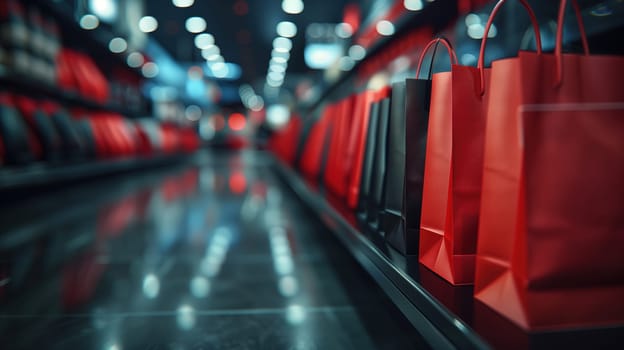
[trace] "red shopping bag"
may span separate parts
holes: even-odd
[[[451,72],[433,74],[429,127],[427,139],[420,232],[419,259],[421,263],[453,284],[470,284],[474,282],[474,275],[482,176],[485,126],[485,102],[487,98],[488,90],[484,84],[489,73],[489,69],[452,65]],[[525,0],[520,1],[529,13],[537,36],[540,37],[536,17]],[[491,21],[496,14],[502,0],[492,12]],[[486,45],[483,41],[481,52],[481,60]]]
[[[324,178],[327,188],[340,198],[344,198],[347,192],[347,182],[348,176],[352,168],[353,159],[353,155],[349,153],[349,137],[351,133],[351,127],[353,119],[353,106],[354,96],[349,96],[338,103],[335,110],[331,137],[331,141],[329,148],[328,160],[325,171]]]
[[[349,151],[353,158],[352,170],[347,180],[347,203],[350,208],[355,209],[359,200],[360,184],[362,176],[362,169],[364,161],[365,153],[367,132],[369,127],[369,115],[371,103],[375,100],[376,92],[371,90],[366,90],[358,95],[354,103],[353,122],[351,126],[352,130],[348,146]]]
[[[315,121],[311,128],[302,153],[299,164],[303,175],[310,179],[317,180],[321,170],[322,156],[326,141],[327,132],[331,121],[331,115],[332,109],[330,105],[324,110],[320,119]]]
[[[624,323],[624,137],[624,90],[620,87],[624,77],[624,57],[590,56],[578,7],[573,1],[580,27],[585,51],[585,55],[561,54],[563,22],[566,1],[561,1],[555,55],[521,54],[518,59],[493,62],[490,82],[493,87],[488,108],[482,200],[475,286],[475,297],[525,329],[548,329]]]
[[[276,156],[287,164],[292,165],[295,160],[296,154],[296,147],[300,135],[302,124],[301,118],[296,115],[292,115],[289,121],[282,129],[275,132],[269,141],[268,147]]]

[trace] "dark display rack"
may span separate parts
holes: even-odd
[[[128,158],[105,160],[88,161],[58,165],[45,163],[16,167],[0,168],[0,193],[25,189],[31,189],[39,186],[49,186],[77,181],[99,176],[104,176],[124,172],[134,171],[159,166],[166,165],[187,160],[193,156],[175,155],[164,155],[145,158]]]
[[[12,72],[0,72],[0,86],[9,86],[14,90],[22,92],[27,92],[29,95],[52,99],[56,102],[63,104],[66,107],[80,107],[95,111],[102,111],[120,114],[127,118],[134,118],[145,117],[142,113],[127,108],[123,108],[113,104],[102,104],[85,98],[76,93],[70,93],[48,84],[44,82],[36,82],[30,77]]]
[[[34,0],[27,0],[25,4],[38,7],[43,14],[54,19],[60,28],[62,41],[64,46],[85,52],[97,62],[98,67],[103,68],[106,75],[114,69],[119,68],[142,80],[141,69],[128,66],[126,62],[126,55],[113,53],[108,48],[108,41],[115,35],[105,28],[99,28],[95,30],[86,30],[82,29],[74,16],[74,10],[68,3],[60,1]],[[0,72],[0,84],[43,97],[53,99],[70,107],[80,107],[92,110],[118,113],[128,118],[135,118],[149,115],[149,101],[142,95],[140,105],[130,106],[123,106],[118,103],[111,102],[102,104],[81,96],[77,93],[64,91],[58,87],[35,80],[31,77],[14,72]]]
[[[108,48],[108,41],[113,37],[112,33],[102,33],[102,30],[86,30],[82,29],[74,16],[72,7],[65,2],[61,1],[37,0],[28,0],[28,2],[38,7],[47,15],[52,17],[57,20],[63,34],[63,42],[76,45],[70,45],[95,51],[99,54],[103,54],[106,59],[110,59],[114,63],[139,76],[143,76],[140,69],[127,66],[125,59],[125,55],[111,53]]]

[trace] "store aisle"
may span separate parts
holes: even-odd
[[[92,349],[324,349],[425,348],[423,341],[375,284],[330,234],[279,180],[261,154],[246,153],[226,156],[210,155],[202,164],[115,177],[59,190],[3,208],[0,217],[0,332],[1,348]]]

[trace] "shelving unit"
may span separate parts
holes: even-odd
[[[127,66],[124,55],[114,54],[108,50],[107,42],[104,41],[103,35],[98,35],[98,31],[87,31],[81,28],[77,21],[72,15],[72,11],[70,7],[67,3],[60,1],[38,0],[29,0],[29,2],[37,6],[44,11],[48,15],[56,19],[58,23],[61,27],[64,34],[69,35],[75,38],[83,45],[87,45],[99,52],[104,53],[112,60],[116,63],[123,66],[128,70],[139,76],[143,76],[140,69]],[[112,38],[112,33],[108,39]]]
[[[0,169],[0,193],[25,189],[31,189],[40,186],[49,186],[77,181],[87,179],[93,177],[110,175],[116,173],[128,172],[181,162],[190,160],[195,155],[162,155],[145,158],[128,158],[105,160],[88,161],[64,164],[47,164],[43,163],[17,167]]]
[[[35,94],[55,101],[56,102],[63,104],[67,107],[79,107],[91,110],[98,111],[114,112],[128,118],[138,118],[143,116],[140,112],[134,111],[111,104],[101,104],[97,102],[89,100],[75,93],[69,93],[61,90],[56,87],[49,85],[44,82],[35,82],[32,78],[15,73],[3,72],[0,71],[0,85],[7,85],[19,91],[26,91],[31,94]]]

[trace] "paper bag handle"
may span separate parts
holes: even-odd
[[[451,64],[458,64],[458,62],[456,54],[450,43],[447,39],[443,37],[439,37],[432,40],[426,45],[421,54],[419,59],[417,68],[416,73],[416,78],[418,78],[420,74],[421,69],[425,56],[429,49],[435,45],[431,65],[433,65],[433,59],[437,50],[438,44],[441,43],[445,46],[450,56],[451,60]],[[429,80],[431,76],[431,68],[428,76]]]
[[[555,55],[557,59],[557,78],[555,87],[559,87],[562,82],[563,68],[562,45],[563,47],[563,31],[565,12],[567,0],[561,0],[559,8],[556,40]],[[571,2],[576,15],[578,25],[583,47],[584,55],[589,55],[589,47],[586,33],[584,23],[582,19],[582,15],[577,0],[572,0]]]
[[[478,67],[480,75],[480,94],[482,97],[485,92],[485,83],[484,60],[487,39],[489,31],[497,14],[502,6],[507,0],[499,0],[492,11],[486,25],[481,44],[478,63]],[[537,53],[542,54],[542,48],[539,24],[533,10],[527,2],[526,0],[518,0],[527,11],[533,26],[536,41]]]

